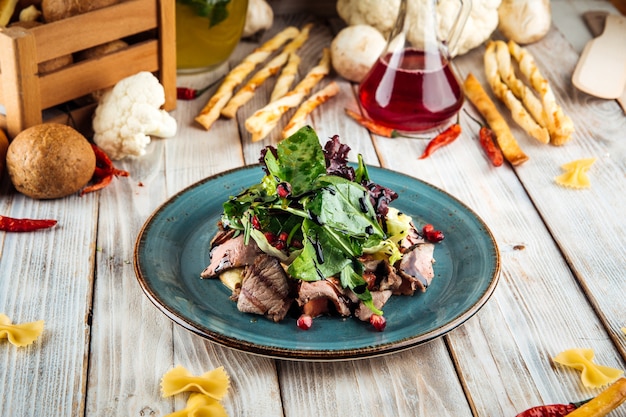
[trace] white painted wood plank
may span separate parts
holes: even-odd
[[[28,417],[45,415],[72,416],[81,414],[84,403],[89,335],[89,317],[93,279],[93,256],[97,214],[96,206],[97,200],[94,196],[80,197],[76,195],[54,201],[36,201],[3,187],[2,214],[18,218],[49,218],[58,220],[58,225],[51,229],[26,233],[1,233],[2,244],[0,262],[0,312],[6,314],[15,323],[45,320],[44,333],[30,346],[18,348],[0,339],[0,395],[2,399],[0,414]]]
[[[454,369],[448,358],[448,354],[442,338],[422,346],[398,353],[375,358],[335,363],[310,363],[279,361],[279,369],[286,416],[312,417],[322,415],[336,415],[339,409],[342,416],[356,417],[365,415],[377,417],[396,416],[445,416],[456,417],[472,415]]]
[[[468,387],[470,399],[480,415],[513,415],[533,405],[574,400],[591,396],[595,391],[583,389],[577,373],[554,367],[549,358],[566,349],[581,346],[594,348],[599,363],[624,369],[624,361],[610,337],[616,338],[616,321],[623,321],[625,284],[617,278],[623,268],[623,245],[620,240],[608,242],[600,236],[589,236],[589,230],[601,225],[623,236],[623,217],[617,211],[623,204],[623,177],[623,163],[611,159],[598,171],[591,190],[575,191],[560,188],[553,182],[561,164],[588,155],[590,148],[606,156],[609,152],[599,150],[618,139],[612,132],[623,131],[625,121],[616,117],[618,110],[616,103],[609,103],[603,113],[612,121],[608,126],[588,108],[589,102],[580,104],[566,76],[571,69],[572,57],[567,44],[563,45],[558,34],[552,33],[545,43],[532,48],[559,98],[565,97],[564,109],[581,125],[593,124],[595,132],[605,138],[600,144],[579,131],[571,144],[559,148],[536,144],[514,125],[514,132],[531,157],[530,161],[512,171],[509,167],[493,168],[486,162],[476,141],[476,125],[462,116],[463,135],[457,141],[425,160],[417,160],[426,143],[417,141],[376,139],[376,146],[385,162],[394,160],[394,168],[432,183],[460,198],[480,215],[492,229],[501,250],[503,271],[499,287],[484,309],[461,328],[447,336],[464,382]],[[482,49],[456,61],[462,79],[470,69],[486,86],[481,63]],[[577,279],[581,281],[600,310],[611,316],[609,333],[585,296],[581,293]],[[552,65],[554,50],[560,50],[559,65]],[[552,242],[551,234],[555,236],[560,248]],[[567,261],[561,257],[560,249],[566,253]],[[626,411],[620,410],[615,413],[623,416]]]

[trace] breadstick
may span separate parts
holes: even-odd
[[[279,72],[282,66],[287,62],[288,54],[281,53],[275,57],[260,70],[232,97],[221,111],[221,115],[228,118],[232,118],[235,117],[237,110],[254,96],[256,90],[265,80]]]
[[[281,73],[276,82],[273,90],[270,97],[270,102],[278,99],[286,94],[289,90],[296,76],[297,72],[301,59],[296,53],[292,53],[289,58],[287,65],[282,69]]]
[[[307,116],[319,106],[335,96],[339,91],[339,87],[336,82],[333,81],[323,88],[308,98],[296,111],[282,131],[282,137],[286,138],[290,136],[305,125]]]
[[[311,69],[295,88],[279,99],[258,110],[245,121],[246,130],[251,133],[253,142],[261,140],[276,126],[281,116],[291,108],[298,106],[315,85],[326,75],[330,72],[330,53],[328,48],[324,48],[322,57],[317,66]]]
[[[253,71],[256,66],[267,59],[271,53],[275,51],[279,48],[286,42],[294,38],[299,34],[299,30],[294,27],[287,27],[262,45],[245,58],[242,62],[229,72],[216,92],[210,99],[195,119],[199,123],[208,131],[212,125],[219,116],[222,109],[227,103],[232,96],[234,90],[245,78],[249,74]]]
[[[311,24],[305,26],[295,38],[288,44],[285,47],[281,53],[275,57],[260,70],[232,97],[221,111],[221,115],[229,118],[233,118],[239,108],[246,103],[253,97],[256,90],[262,83],[270,77],[278,73],[287,61],[290,55],[296,52],[308,38],[310,30]]]
[[[539,125],[543,127],[547,127],[546,115],[541,103],[530,88],[519,79],[516,75],[511,62],[511,56],[507,44],[503,41],[495,41],[496,47],[496,54],[499,74],[502,79],[511,90],[514,95],[520,99],[528,111]]]
[[[489,40],[484,55],[484,63],[487,79],[494,93],[507,107],[511,112],[513,120],[525,130],[530,135],[541,142],[546,144],[550,142],[548,130],[538,125],[524,107],[507,86],[502,81],[499,74],[495,48],[495,43]]]
[[[520,70],[529,81],[532,87],[539,95],[541,99],[547,119],[547,125],[550,135],[550,143],[554,145],[561,145],[565,143],[570,139],[574,129],[572,120],[564,114],[562,109],[558,104],[547,79],[543,77],[537,66],[533,57],[526,49],[521,47],[512,41],[508,41],[508,45],[511,55],[515,58],[519,65]]]
[[[465,94],[485,119],[492,130],[495,133],[498,144],[505,158],[513,165],[517,165],[521,164],[529,159],[527,155],[521,150],[517,141],[512,134],[508,125],[505,120],[498,111],[495,105],[474,75],[469,73],[465,80],[463,87]]]

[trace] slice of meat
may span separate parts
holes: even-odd
[[[371,291],[372,298],[375,308],[381,309],[387,301],[388,301],[392,294],[392,290],[385,290],[383,291]],[[368,321],[373,313],[361,300],[358,306],[354,312],[354,316],[363,321]]]
[[[253,263],[256,257],[263,253],[258,247],[256,243],[253,239],[249,239],[249,243],[245,245],[243,233],[237,236],[228,238],[224,235],[220,236],[219,243],[211,248],[210,254],[211,258],[210,263],[201,274],[201,278],[211,278],[215,277],[222,272],[228,269],[236,267],[244,267]]]
[[[413,224],[411,224],[411,228],[407,231],[407,235],[400,241],[400,249],[403,253],[409,250],[418,244],[425,243],[426,241],[421,233],[417,230]]]
[[[291,280],[285,272],[279,260],[269,255],[263,254],[258,256],[254,262],[247,267],[239,291],[235,296],[237,303],[237,307],[241,312],[252,313],[266,316],[275,322],[281,321],[287,313],[293,301],[291,289]]]
[[[434,244],[430,243],[422,243],[416,245],[403,255],[402,259],[397,267],[397,271],[403,281],[397,293],[405,295],[411,295],[417,290],[424,292],[431,282],[434,276],[433,266],[434,260],[433,256],[434,250]]]
[[[368,289],[373,290],[398,290],[398,289],[402,283],[402,279],[396,272],[387,259],[376,258],[371,255],[366,255],[360,258],[360,260],[364,266],[364,278],[368,284]],[[371,275],[374,275],[375,278],[373,286]]]
[[[351,306],[353,302],[350,300],[346,290],[342,289],[338,282],[332,278],[327,279],[316,281],[302,281],[299,287],[297,301],[298,305],[302,307],[305,314],[314,317],[331,312],[333,308],[340,316],[351,316]],[[326,300],[325,303],[319,300]]]

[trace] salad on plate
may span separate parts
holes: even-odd
[[[232,291],[231,298],[242,312],[262,315],[276,322],[289,317],[297,318],[298,327],[305,330],[311,328],[314,318],[322,315],[351,316],[371,324],[379,331],[384,330],[386,323],[382,308],[392,295],[410,296],[417,292],[426,291],[434,276],[434,245],[443,239],[443,234],[428,224],[416,229],[410,216],[393,208],[390,203],[399,197],[394,191],[375,183],[371,178],[360,154],[356,164],[349,164],[347,158],[350,148],[334,136],[322,147],[315,131],[307,126],[277,144],[263,149],[260,160],[265,174],[260,181],[225,201],[217,232],[210,243],[210,263],[201,274],[201,278],[220,278]]]

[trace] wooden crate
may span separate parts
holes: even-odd
[[[43,122],[43,111],[114,85],[121,79],[141,71],[148,71],[156,74],[164,87],[166,97],[165,110],[173,110],[176,103],[175,0],[126,0],[118,4],[58,21],[44,24],[30,29],[15,27],[0,29],[0,103],[5,107],[6,115],[0,115],[0,125],[13,137],[26,128]],[[140,39],[128,47],[98,58],[79,62],[50,73],[38,75],[38,64],[45,61],[119,39],[126,39],[134,37]],[[72,111],[73,119],[78,123],[89,121],[95,104]]]

